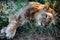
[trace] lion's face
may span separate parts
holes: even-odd
[[[51,8],[50,7],[49,3],[43,4],[36,2],[29,2],[30,7],[31,5],[31,9],[30,13],[33,13],[33,11],[35,15],[34,16],[34,17],[36,21],[36,25],[38,26],[39,25],[44,26],[51,22],[54,18],[55,14],[54,16],[54,10]]]
[[[51,22],[54,18],[53,14],[44,10],[41,10],[34,15],[36,16],[34,16],[36,21],[36,25],[38,26],[41,25],[39,26],[44,26]]]

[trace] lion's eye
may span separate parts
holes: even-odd
[[[50,17],[47,16],[46,18],[48,19]]]
[[[50,19],[50,17],[48,16],[45,18]]]
[[[49,17],[47,14],[46,16],[47,20]]]
[[[47,14],[46,17],[47,19]]]
[[[46,18],[49,17],[45,14],[43,15],[45,19]]]

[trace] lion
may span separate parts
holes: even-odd
[[[15,14],[11,16],[10,14],[9,19],[9,25],[8,23],[7,27],[1,29],[0,35],[1,33],[2,35],[0,36],[6,37],[8,39],[13,38],[15,36],[16,30],[17,28],[24,25],[25,23],[33,21],[32,22],[37,26],[44,26],[51,22],[53,19],[54,21],[55,15],[55,11],[51,8],[50,8],[49,4],[43,4],[36,2],[28,2],[27,5],[26,5],[22,8],[19,10],[20,11]],[[54,23],[54,22],[53,21],[53,23]]]

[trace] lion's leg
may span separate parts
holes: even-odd
[[[26,14],[26,11],[31,7],[27,6],[26,7],[21,9],[17,14],[13,15],[13,18],[12,15],[10,19],[9,17],[9,23],[7,27],[5,29],[7,30],[5,30],[2,28],[4,32],[0,31],[2,32],[2,35],[5,34],[4,36],[8,38],[9,39],[14,37],[16,32],[16,29],[20,26],[27,22],[27,20],[24,15]],[[26,19],[26,20],[25,21],[25,19]]]
[[[19,20],[15,21],[17,20],[13,20],[12,22],[11,20],[11,24],[10,22],[7,27],[1,29],[1,33],[3,36],[8,38],[9,39],[14,37],[16,32],[17,27],[18,29],[19,24]]]

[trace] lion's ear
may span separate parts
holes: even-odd
[[[45,2],[45,7],[42,9],[48,10],[50,6],[50,3],[48,1],[46,4]]]

